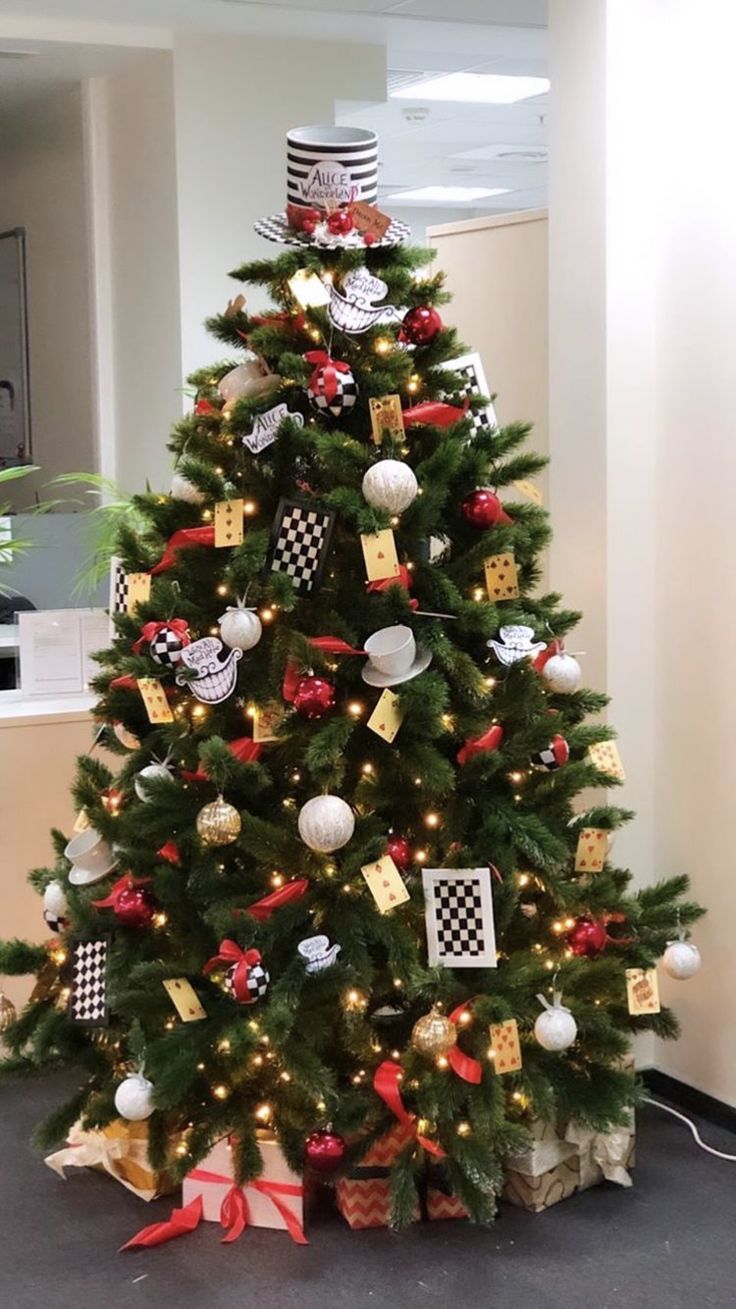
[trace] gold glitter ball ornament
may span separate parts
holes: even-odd
[[[206,845],[215,846],[227,845],[235,841],[240,833],[242,824],[239,812],[220,795],[216,800],[205,805],[197,815],[196,825],[199,836]]]
[[[456,1025],[440,1011],[439,1006],[435,1005],[430,1012],[418,1020],[412,1031],[411,1041],[414,1048],[423,1054],[432,1057],[437,1057],[448,1053],[456,1043],[457,1035]]]
[[[0,1033],[7,1031],[15,1022],[17,1018],[17,1012],[14,1004],[0,991]]]

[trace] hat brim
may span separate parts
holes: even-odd
[[[361,248],[358,246],[349,246],[337,239],[333,242],[314,241],[310,235],[296,230],[289,225],[286,213],[281,212],[255,222],[254,228],[257,233],[269,240],[288,245],[332,249]],[[393,218],[389,227],[383,237],[374,241],[368,248],[399,246],[411,237],[411,230],[407,224]]]

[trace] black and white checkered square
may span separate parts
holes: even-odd
[[[481,358],[477,352],[472,352],[442,364],[442,370],[459,374],[462,380],[461,390],[445,397],[450,402],[460,405],[466,398],[472,400],[482,397],[486,397],[490,394]],[[470,411],[473,424],[473,430],[470,439],[481,432],[489,431],[498,425],[493,405],[489,402],[486,406]]]
[[[435,893],[435,911],[437,922],[437,937],[440,954],[450,956],[464,955],[477,956],[486,951],[482,900],[479,887],[474,880],[456,879],[437,886]]]
[[[308,234],[295,231],[289,226],[285,212],[269,216],[254,223],[254,228],[257,233],[269,240],[290,245],[310,245],[317,244]],[[400,220],[392,219],[386,234],[374,243],[373,248],[395,246],[410,238],[411,234],[409,226]],[[326,248],[339,248],[347,244],[336,237],[332,243],[328,237],[318,243]]]
[[[93,1026],[108,1026],[107,967],[109,947],[109,937],[102,937],[94,939],[76,939],[71,944],[72,974],[69,1015],[73,1022]]]
[[[184,645],[180,634],[170,628],[166,627],[159,630],[149,644],[149,652],[153,660],[161,665],[168,666],[174,665],[180,661]]]
[[[110,614],[116,614],[127,613],[128,597],[128,579],[127,574],[120,561],[117,557],[113,557],[110,562],[110,583],[109,610]]]
[[[264,998],[267,992],[270,980],[269,972],[259,963],[249,966],[246,984],[249,998],[242,1003],[250,1004]],[[234,965],[227,973],[227,985],[234,995],[233,980],[238,965]]]
[[[270,567],[271,571],[285,573],[292,578],[296,592],[302,596],[312,594],[318,587],[325,565],[335,518],[334,513],[315,506],[309,502],[281,499],[274,525]]]

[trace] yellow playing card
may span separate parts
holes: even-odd
[[[145,603],[150,599],[151,585],[151,576],[147,573],[128,573],[127,578],[127,587],[126,610],[128,614],[132,614],[138,604]]]
[[[387,855],[380,859],[361,868],[362,873],[380,912],[384,913],[410,899],[409,892],[392,858]]]
[[[534,483],[527,479],[521,479],[513,482],[513,486],[522,494],[531,500],[536,505],[540,507],[543,505],[543,497],[542,493]]]
[[[574,867],[576,872],[592,873],[602,871],[606,859],[608,847],[608,831],[601,829],[586,827],[580,831],[576,850]]]
[[[215,503],[214,525],[215,535],[215,547],[227,547],[241,544],[244,538],[243,515],[243,499],[234,499]]]
[[[389,743],[393,742],[401,725],[404,715],[401,709],[399,697],[390,690],[386,688],[382,693],[367,723],[367,727]]]
[[[494,1052],[493,1067],[498,1074],[520,1071],[522,1067],[522,1058],[517,1023],[513,1018],[500,1023],[490,1025],[491,1046]]]
[[[513,553],[505,553],[488,557],[484,560],[485,580],[489,599],[493,601],[505,600],[518,598],[520,594],[518,583],[517,567]]]
[[[208,1016],[202,1005],[190,982],[184,978],[163,980],[163,985],[180,1017],[185,1022],[197,1021]]]
[[[371,397],[369,401],[373,440],[375,444],[381,445],[386,430],[394,441],[403,441],[405,436],[402,408],[399,395],[391,394],[381,397]]]
[[[369,581],[376,581],[399,576],[399,564],[393,531],[386,529],[374,534],[361,534],[361,538],[367,577]]]
[[[257,743],[269,742],[278,739],[277,730],[284,716],[284,706],[277,702],[272,702],[264,706],[253,705],[250,711],[253,723],[253,740]]]
[[[659,1013],[661,1009],[658,988],[657,970],[653,968],[648,970],[636,969],[626,969],[626,975],[628,1010],[631,1015],[641,1015]]]
[[[91,826],[89,818],[85,809],[81,808],[77,814],[72,830],[76,835],[86,830]]]
[[[173,714],[160,682],[154,678],[137,678],[137,684],[142,696],[149,720],[153,724],[173,722]]]
[[[589,759],[597,770],[621,781],[625,781],[626,775],[616,743],[612,741],[608,741],[591,745],[588,750]]]

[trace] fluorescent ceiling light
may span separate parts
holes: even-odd
[[[477,186],[430,185],[422,187],[412,188],[391,194],[387,199],[396,202],[456,203],[463,202],[471,202],[509,193],[510,188],[499,187],[495,188],[488,188]]]
[[[460,72],[429,77],[409,85],[399,86],[390,93],[392,98],[500,104],[511,104],[521,100],[546,93],[550,87],[550,79],[539,77]]]

